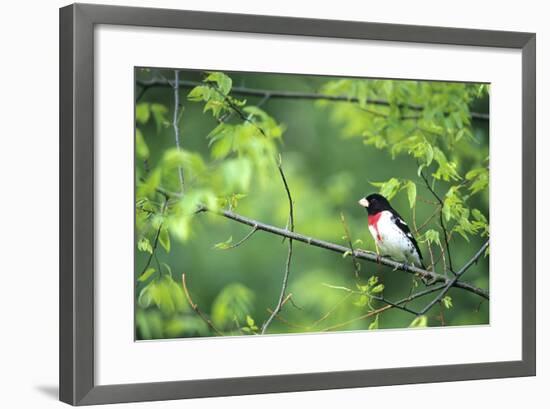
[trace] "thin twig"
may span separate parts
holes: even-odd
[[[436,261],[436,265],[442,258],[443,264],[443,270],[446,277],[447,277],[447,267],[445,255],[445,251],[440,241],[439,243],[440,251],[440,255],[439,259]]]
[[[415,311],[407,307],[406,308],[406,304],[402,305],[398,304],[386,299],[387,298],[376,296],[371,296],[372,299],[379,301],[396,308],[414,315],[418,315],[418,312]]]
[[[419,315],[423,315],[433,307],[436,303],[440,302],[448,291],[458,280],[483,254],[489,245],[489,240],[487,240],[476,253],[456,274],[444,287],[440,293],[424,308],[420,311]]]
[[[149,267],[158,246],[160,234],[163,224],[161,221],[156,232],[154,241],[152,246],[152,250],[143,269],[141,274],[140,275],[144,274]],[[161,214],[164,214],[165,211],[168,203],[168,198],[165,197],[165,201],[164,202],[161,210]],[[158,274],[161,274],[160,270]]]
[[[408,308],[397,303],[395,303],[381,296],[378,296],[359,291],[349,289],[349,288],[341,286],[335,286],[324,283],[324,285],[330,288],[345,291],[351,294],[366,295],[372,299],[386,304],[412,314],[416,316],[419,313]],[[411,294],[409,292],[409,297]]]
[[[360,264],[357,260],[355,255],[355,251],[353,246],[350,232],[343,213],[340,214],[346,237],[348,244],[351,250],[351,255],[354,269],[355,277],[359,279],[360,273],[359,275],[360,269]]]
[[[249,123],[253,126],[265,137],[267,137],[265,131],[252,120],[250,116],[245,113],[232,101],[230,97],[226,95],[220,90],[216,84],[212,83],[207,83],[208,86],[219,94],[229,106],[232,110],[234,112],[245,122]]]
[[[343,327],[356,321],[365,319],[395,307],[389,304],[378,309],[370,311],[365,314],[342,323],[334,325],[330,327],[324,329],[321,331],[329,331]],[[410,301],[437,291],[445,287],[445,284],[427,289],[407,297],[396,302],[393,304],[399,305],[410,302]]]
[[[343,303],[350,297],[354,294],[350,292],[348,292],[345,296],[340,299],[334,306],[321,317],[310,325],[308,329],[312,329],[318,325],[320,323],[325,320]]]
[[[436,210],[420,227],[417,227],[416,218],[416,206],[417,205],[413,206],[413,213],[412,211],[413,219],[413,223],[414,233],[417,237],[419,234],[419,230],[420,230],[430,222],[432,218],[436,215],[439,209],[438,210],[439,206],[438,204]],[[434,261],[433,254],[430,242],[426,241],[428,248],[430,256],[431,264],[428,269],[434,270],[435,266]]]
[[[217,335],[221,336],[225,335],[221,331],[217,329],[210,319],[201,311],[196,303],[194,303],[190,295],[186,284],[185,273],[182,273],[182,285],[184,293],[189,304],[193,310]]]
[[[421,230],[428,225],[431,220],[437,215],[440,210],[440,207],[441,206],[437,205],[435,211],[418,227],[415,226],[415,235],[418,235]]]
[[[176,146],[178,150],[181,150],[179,130],[179,100],[179,87],[180,83],[179,78],[179,70],[174,70],[174,81],[173,85],[174,99],[174,105],[173,120],[172,124],[174,132]],[[178,166],[178,172],[181,188],[182,195],[184,192],[184,177],[183,168],[180,166]]]
[[[239,241],[227,247],[224,247],[223,250],[226,250],[233,249],[239,246],[245,242],[247,240],[255,233],[256,233],[258,229],[257,227],[253,227],[251,231]]]
[[[439,317],[441,324],[441,326],[445,326],[446,324],[444,314],[444,308],[445,308],[442,303],[438,303],[440,304],[440,312]]]
[[[430,269],[433,270],[435,269],[435,264],[434,260],[433,251],[431,245],[432,244],[428,241],[427,240],[427,244],[430,257],[431,264],[430,265]]]
[[[279,314],[275,315],[275,319],[293,328],[298,329],[302,331],[308,331],[308,327],[307,327],[290,322]],[[273,310],[271,308],[267,308],[266,310],[269,314],[273,314]]]
[[[440,225],[442,229],[444,237],[447,254],[447,258],[450,272],[455,273],[453,267],[452,261],[449,244],[449,239],[443,217],[443,211],[444,203],[440,196],[437,194],[428,181],[426,176],[425,176],[423,171],[421,170],[420,175],[424,181],[427,188],[429,190],[439,203],[441,207],[439,213],[439,217]]]
[[[276,315],[280,312],[284,303],[286,290],[288,285],[288,280],[290,273],[290,267],[292,258],[293,246],[293,241],[292,237],[289,237],[288,244],[288,252],[282,284],[281,291],[278,302],[272,313],[262,327],[261,334],[265,334],[266,331]],[[278,169],[286,191],[289,205],[289,224],[290,232],[294,232],[294,219],[293,200],[291,194],[281,163],[279,158]]]

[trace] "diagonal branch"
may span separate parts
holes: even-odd
[[[425,308],[420,311],[419,315],[423,315],[433,307],[436,303],[440,302],[448,291],[459,279],[481,256],[489,246],[489,240],[487,240],[478,251],[456,274],[445,286],[442,290]]]
[[[276,306],[267,320],[262,327],[261,334],[265,334],[269,326],[273,320],[281,310],[285,301],[285,295],[288,284],[288,278],[290,274],[290,267],[293,249],[293,238],[289,236],[288,245],[288,252],[283,279],[281,291],[278,302]],[[278,169],[281,177],[287,194],[289,206],[289,225],[290,233],[294,233],[294,217],[293,202],[289,187],[284,173],[282,167],[280,159],[279,158]]]
[[[301,234],[257,221],[233,212],[229,210],[221,210],[214,212],[230,220],[253,227],[257,225],[257,229],[283,237],[342,254],[351,252],[350,248]],[[422,277],[434,283],[438,282],[447,284],[450,280],[443,275],[405,264],[383,257],[378,257],[375,253],[357,250],[353,252],[357,259],[365,260],[376,263],[382,264],[391,268],[402,271]],[[489,294],[486,290],[476,287],[469,283],[457,280],[452,286],[463,289],[478,295],[489,300]],[[210,211],[206,206],[200,206],[196,212],[198,213]]]

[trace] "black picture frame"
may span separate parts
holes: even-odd
[[[60,345],[60,400],[73,405],[96,404],[313,390],[525,376],[535,375],[536,360],[535,295],[536,208],[535,165],[535,101],[535,33],[527,33],[371,23],[144,8],[80,4],[60,8]],[[94,27],[98,24],[209,30],[389,41],[518,49],[522,54],[522,206],[522,360],[515,361],[401,368],[234,378],[113,385],[96,385],[94,379],[94,82]]]

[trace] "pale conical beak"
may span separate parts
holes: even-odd
[[[368,200],[365,198],[363,198],[359,200],[358,203],[362,206],[366,208],[368,208],[369,204]]]

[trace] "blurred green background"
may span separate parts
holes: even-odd
[[[406,188],[399,189],[390,202],[412,227],[414,212],[417,226],[422,225],[434,212],[434,199],[418,175],[418,166],[426,156],[412,148],[391,149],[413,134],[410,122],[428,128],[423,134],[432,145],[440,148],[461,179],[445,178],[445,174],[433,184],[443,198],[452,186],[459,186],[462,202],[472,226],[475,222],[471,210],[477,208],[488,220],[488,186],[481,184],[479,191],[472,191],[475,175],[468,179],[465,175],[473,169],[486,167],[488,155],[488,119],[470,119],[469,111],[488,113],[488,88],[478,84],[422,83],[410,81],[354,80],[314,76],[224,72],[232,81],[232,87],[345,95],[367,99],[382,98],[390,102],[390,106],[291,98],[275,98],[227,93],[245,107],[258,105],[284,131],[281,137],[272,137],[276,152],[281,155],[283,168],[294,200],[295,232],[347,246],[341,217],[343,213],[357,248],[374,251],[374,244],[367,227],[367,214],[356,200],[381,188],[370,182],[412,181],[416,187],[415,207],[411,208]],[[223,250],[223,242],[235,243],[250,232],[250,228],[215,214],[187,215],[185,227],[174,222],[181,214],[170,215],[172,203],[162,212],[164,197],[150,187],[178,191],[177,168],[153,181],[150,175],[164,163],[166,152],[175,148],[173,127],[174,91],[170,86],[175,71],[167,69],[136,69],[136,118],[141,140],[136,148],[137,217],[136,240],[136,338],[143,339],[217,335],[202,318],[190,308],[181,284],[181,274],[185,273],[189,294],[198,307],[224,335],[243,335],[257,333],[275,306],[280,292],[288,246],[280,237],[259,231],[237,248]],[[360,280],[356,280],[352,258],[295,241],[287,293],[293,294],[269,328],[268,333],[323,331],[335,326],[343,330],[407,328],[415,317],[407,312],[393,308],[366,319],[353,320],[385,304],[373,299],[366,306],[359,296],[334,287],[339,286],[354,290],[374,275],[384,286],[383,297],[393,301],[406,297],[414,284],[412,275],[366,261],[361,261]],[[199,71],[180,70],[178,78],[186,83],[179,88],[180,114],[178,122],[182,149],[201,158],[206,175],[223,165],[224,161],[246,155],[244,151],[233,151],[221,158],[212,158],[211,132],[224,121],[237,125],[248,125],[230,106],[221,107],[221,112],[203,111],[208,100],[190,101],[187,94],[209,74]],[[235,212],[268,224],[285,227],[288,220],[288,200],[274,161],[269,161],[261,168],[256,164],[231,176],[232,194],[237,194]],[[427,313],[427,326],[489,324],[489,302],[467,291],[453,288],[448,292],[452,305],[437,305]],[[458,270],[485,242],[483,228],[467,229],[463,237],[457,229],[450,238],[453,265]],[[222,187],[220,195],[212,183],[198,175],[187,179],[184,196],[208,186],[224,209],[231,203],[231,195]],[[480,259],[464,276],[464,280],[484,289],[489,289],[489,266],[488,257]],[[428,244],[422,233],[429,229],[442,231],[435,216],[421,231],[416,233],[426,264],[430,264]],[[420,111],[420,120],[399,120],[418,113],[398,108],[402,102],[431,106],[436,114]],[[152,255],[148,248],[154,246],[156,230],[161,223],[169,227]],[[433,294],[408,303],[408,307],[419,310],[433,298]],[[423,170],[429,175],[436,173],[442,163],[432,160]],[[442,112],[456,109],[462,116],[449,125],[450,116]],[[432,242],[434,258],[438,260],[442,249]],[[448,222],[449,230],[461,222],[453,216]],[[425,286],[417,279],[414,291],[422,290]],[[186,229],[186,235],[173,234],[178,227]],[[182,163],[187,176],[195,171]],[[143,203],[147,203],[147,213],[140,217]],[[441,260],[434,270],[444,273]],[[390,143],[385,145],[374,137],[386,138]],[[355,82],[365,83],[365,88],[349,85]],[[149,189],[141,190],[140,185],[149,183]]]

